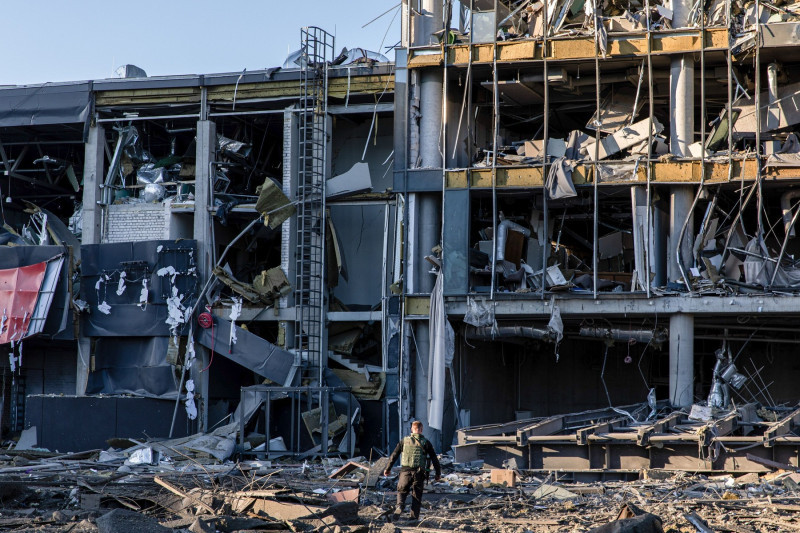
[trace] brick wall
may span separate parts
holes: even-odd
[[[294,168],[293,140],[297,137],[293,134],[295,125],[293,121],[294,113],[286,111],[284,115],[283,158],[283,176],[282,185],[284,194],[292,201],[296,198],[292,177]],[[281,225],[281,268],[287,275],[291,284],[295,286],[295,260],[294,247],[296,224],[296,218],[294,215]],[[285,296],[280,298],[278,308],[289,308],[289,298]]]
[[[169,232],[170,212],[169,207],[159,203],[160,204],[126,204],[109,206],[107,224],[107,231],[103,241],[107,243],[126,242],[136,242],[165,239],[169,239]]]

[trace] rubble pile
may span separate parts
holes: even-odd
[[[381,477],[386,458],[370,463],[361,457],[347,463],[335,457],[310,462],[285,459],[234,461],[206,446],[226,440],[220,432],[205,437],[206,447],[193,444],[204,436],[168,441],[141,443],[116,439],[111,444],[126,449],[95,450],[65,455],[37,449],[9,449],[0,454],[0,529],[7,531],[65,532],[208,532],[261,531],[400,532],[404,531],[585,532],[772,531],[800,530],[800,473],[790,464],[742,474],[707,476],[667,470],[642,470],[637,481],[569,482],[554,472],[489,469],[481,461],[457,464],[447,455],[442,456],[444,475],[441,482],[428,482],[420,519],[412,522],[405,514],[392,521],[396,477]]]

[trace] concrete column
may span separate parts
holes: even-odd
[[[666,285],[668,280],[667,268],[668,262],[667,255],[667,251],[669,247],[669,217],[666,202],[662,200],[658,201],[653,200],[653,206],[654,246],[654,259],[653,266],[655,274],[654,283],[655,287],[662,287]]]
[[[693,142],[695,97],[694,90],[694,59],[691,53],[685,55],[673,57],[671,61],[670,78],[670,147],[671,153],[679,157],[689,157],[688,146]],[[673,12],[672,24],[673,28],[682,28],[688,26],[688,20],[692,4],[692,0],[673,0],[672,4]]]
[[[420,128],[419,152],[421,168],[441,168],[443,163],[442,157],[443,149],[441,145],[442,137],[443,82],[443,73],[441,69],[436,69],[436,72],[423,71],[419,76],[420,82],[419,92],[420,96]]]
[[[682,276],[678,263],[677,249],[680,245],[680,253],[681,263],[686,271],[691,266],[692,258],[692,244],[694,237],[694,217],[691,211],[694,195],[694,186],[672,186],[670,190],[670,213],[669,217],[670,233],[667,258],[669,280],[674,282],[680,280]],[[688,218],[688,223],[682,242],[678,242],[682,228]]]
[[[104,127],[98,125],[94,125],[90,127],[85,149],[83,180],[84,185],[82,203],[82,244],[99,244],[102,237],[101,233],[103,212],[101,207],[98,203],[102,198],[100,186],[104,179],[105,147],[106,139]],[[91,339],[79,334],[77,341],[77,356],[76,395],[80,396],[84,395],[87,387],[91,356]]]
[[[672,58],[670,73],[670,151],[677,157],[690,157],[689,145],[694,141],[694,110],[695,106],[694,77],[694,59],[691,54]]]
[[[197,267],[200,278],[200,287],[205,284],[211,272],[214,254],[212,247],[212,229],[213,219],[208,208],[211,202],[213,187],[213,174],[212,163],[215,159],[216,145],[216,128],[214,122],[200,119],[197,124],[195,190],[194,238],[197,242]],[[190,372],[196,388],[200,430],[205,432],[208,428],[209,372],[199,372],[209,364],[210,350],[195,343],[197,360]]]
[[[402,0],[401,5],[401,47],[404,48],[408,47],[410,45],[409,22],[409,0]]]
[[[779,127],[780,119],[780,113],[777,104],[779,98],[778,89],[778,83],[779,65],[774,62],[768,65],[767,70],[768,93],[769,105],[767,115],[767,127],[771,129]],[[764,144],[764,151],[766,155],[774,154],[780,148],[780,142],[776,141],[766,141]]]
[[[84,182],[82,216],[82,236],[81,243],[86,244],[99,244],[101,240],[102,211],[101,206],[96,203],[102,199],[100,187],[104,180],[105,147],[106,137],[104,128],[99,125],[90,127],[87,141],[85,145],[85,159],[83,177]]]
[[[694,111],[695,107],[694,78],[694,57],[690,54],[675,57],[671,60],[670,81],[670,152],[677,157],[690,157],[689,145],[694,141]],[[680,245],[682,265],[687,269],[690,264],[692,253],[691,248],[694,237],[693,221],[691,217],[682,243],[677,242],[684,223],[689,216],[694,191],[692,186],[675,186],[670,189],[671,202],[670,217],[670,237],[668,249],[668,276],[670,281],[677,281],[681,276],[676,256],[676,250]],[[673,28],[687,27],[691,6],[691,0],[673,0]]]
[[[410,258],[414,263],[414,279],[410,289],[415,293],[429,294],[432,290],[435,283],[435,278],[429,271],[428,263],[424,260],[424,256],[430,254],[431,248],[439,243],[441,227],[441,201],[437,194],[419,194],[415,196],[417,201],[416,218],[416,230],[414,234],[414,252]],[[423,423],[425,436],[439,449],[441,437],[438,431],[432,431],[428,426],[427,410],[428,406],[428,381],[427,376],[429,365],[429,336],[430,332],[429,323],[425,321],[417,321],[415,325],[414,338],[416,342],[417,356],[414,361],[414,391],[415,405],[414,412],[415,418]]]
[[[675,407],[688,407],[692,405],[694,398],[694,323],[693,316],[679,313],[670,316],[669,333],[669,391],[671,404]]]
[[[409,233],[410,260],[414,263],[410,269],[414,276],[409,281],[408,292],[421,293],[430,293],[435,283],[434,277],[430,274],[424,258],[440,240],[441,216],[441,197],[435,193],[417,193],[409,204],[415,207],[409,211],[409,216],[415,218],[409,222],[414,231]],[[443,168],[442,134],[443,72],[439,69],[425,69],[417,77],[418,86],[412,89],[412,93],[420,96],[419,151],[420,168]],[[438,431],[431,431],[428,425],[427,410],[428,388],[427,378],[429,354],[429,324],[421,322],[415,325],[414,336],[417,352],[414,364],[414,416],[424,424],[424,433],[437,449],[441,449],[441,436]],[[421,15],[415,16],[413,40],[414,46],[424,46],[437,42],[433,34],[442,27],[443,10],[441,0],[422,0]],[[410,167],[416,163],[412,159]],[[440,182],[435,188],[440,189]]]

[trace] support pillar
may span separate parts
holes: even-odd
[[[668,275],[670,281],[675,282],[683,278],[678,262],[678,249],[680,246],[680,257],[682,266],[687,272],[692,263],[692,244],[694,237],[694,217],[691,211],[694,195],[694,186],[672,186],[670,190],[670,213],[669,217],[670,232],[668,252]],[[684,224],[686,224],[686,230],[680,243],[678,242]]]
[[[654,261],[653,266],[655,274],[654,282],[654,286],[659,287],[666,286],[668,279],[667,268],[668,264],[667,251],[669,247],[668,237],[669,233],[669,206],[666,200],[653,196],[652,204],[654,235]]]
[[[780,112],[778,106],[779,97],[778,88],[778,78],[780,67],[775,61],[768,65],[767,70],[768,92],[769,106],[767,112],[767,128],[772,129],[777,129],[780,124]],[[770,155],[776,152],[780,149],[780,141],[764,141],[765,154]]]
[[[694,76],[694,58],[691,53],[675,57],[671,60],[670,77],[670,151],[674,156],[679,158],[692,156],[688,147],[694,142],[694,113],[695,107]],[[668,276],[670,281],[677,281],[682,277],[678,265],[677,250],[680,246],[681,263],[686,269],[691,265],[692,245],[694,234],[694,225],[690,213],[694,190],[692,186],[673,186],[670,190],[671,201],[670,218],[670,237],[668,251]],[[685,0],[674,0],[673,5],[673,28],[682,28],[688,25],[692,2]],[[682,242],[678,242],[681,231],[688,217],[689,221]]]
[[[97,203],[102,199],[100,186],[104,178],[105,149],[106,137],[105,130],[102,126],[94,124],[89,129],[85,150],[83,181],[82,215],[81,220],[82,244],[100,244],[102,237],[101,233],[103,213],[102,206]],[[91,352],[91,339],[79,333],[77,341],[77,357],[76,396],[83,396],[86,390],[90,368]]]
[[[432,291],[435,281],[423,259],[440,240],[441,228],[441,196],[435,193],[415,193],[410,200],[409,222],[409,243],[410,249],[409,260],[413,263],[408,270],[412,273],[407,292],[419,294],[428,294]],[[442,127],[443,89],[443,73],[440,69],[422,70],[416,78],[418,86],[412,89],[412,94],[418,94],[420,99],[419,136],[419,167],[438,169],[443,168]],[[416,342],[416,357],[414,361],[414,417],[423,423],[425,435],[437,449],[441,448],[441,433],[430,429],[427,415],[428,399],[429,325],[426,321],[411,325],[415,328],[413,338]],[[436,41],[433,34],[442,27],[443,12],[441,0],[423,0],[419,14],[414,16],[413,33],[413,45],[424,46]],[[417,166],[414,159],[408,162],[411,167]],[[414,129],[413,120],[410,116],[410,128]],[[410,428],[404,427],[404,432],[408,432]],[[442,186],[438,183],[436,189]]]
[[[100,186],[104,180],[105,147],[106,141],[105,129],[100,125],[94,125],[89,128],[88,137],[85,147],[85,156],[83,178],[84,186],[82,204],[82,234],[81,243],[86,244],[97,244],[101,243],[102,209],[98,203],[102,198]]]
[[[197,125],[194,228],[194,237],[197,242],[197,268],[200,279],[200,286],[204,286],[210,275],[214,259],[212,232],[213,219],[209,210],[213,189],[212,182],[214,173],[212,169],[216,151],[216,128],[214,122],[207,120],[198,120]],[[208,366],[211,352],[206,348],[195,344],[197,359],[190,371],[191,377],[194,381],[198,403],[199,427],[200,431],[207,431],[208,427],[209,375],[211,370],[204,372],[199,372]]]
[[[670,316],[669,333],[669,387],[670,401],[673,406],[679,408],[692,406],[694,399],[694,321],[693,316],[679,313]]]

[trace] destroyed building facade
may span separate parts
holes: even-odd
[[[792,73],[800,7],[762,2],[582,2],[578,0],[416,0],[401,3],[402,30],[394,61],[360,48],[337,54],[331,35],[319,28],[302,29],[299,48],[281,68],[229,74],[148,77],[138,68],[123,69],[122,78],[0,89],[0,149],[5,232],[0,264],[16,289],[8,291],[3,333],[10,353],[3,380],[3,425],[12,432],[37,425],[40,444],[71,450],[101,447],[108,436],[176,436],[209,430],[221,422],[237,422],[244,451],[271,454],[387,453],[416,418],[439,450],[454,449],[457,461],[514,462],[520,468],[635,470],[644,464],[696,469],[730,468],[731,461],[707,453],[696,462],[665,459],[649,443],[682,441],[681,449],[746,437],[761,458],[797,462],[794,436],[797,372],[792,358],[800,309],[796,230],[800,147],[796,135],[799,82]],[[94,430],[78,435],[70,428],[89,419]]]
[[[392,264],[396,212],[391,187],[394,66],[385,57],[359,48],[334,54],[332,35],[312,27],[301,32],[301,49],[277,69],[232,74],[148,77],[135,68],[119,79],[1,88],[4,231],[3,265],[10,280],[7,284],[9,319],[4,315],[4,343],[10,348],[3,376],[3,425],[8,433],[37,425],[39,445],[65,451],[101,447],[110,436],[180,436],[209,430],[221,423],[251,422],[247,429],[272,438],[274,449],[303,452],[323,449],[320,436],[329,433],[332,451],[351,455],[356,445],[386,449],[397,437],[396,409],[397,381],[386,380],[385,325],[390,282],[381,273],[386,256]]]
[[[563,471],[617,470],[631,472],[641,468],[732,469],[759,468],[741,452],[697,453],[710,443],[747,442],[761,458],[795,457],[792,429],[798,400],[793,356],[798,305],[796,271],[797,181],[794,56],[798,12],[794,6],[760,2],[619,2],[464,0],[457,2],[406,2],[402,48],[397,59],[396,110],[395,189],[407,206],[404,283],[404,375],[415,375],[405,412],[441,429],[443,448],[453,442],[457,463],[481,459],[492,465]],[[437,265],[433,276],[425,257]]]

